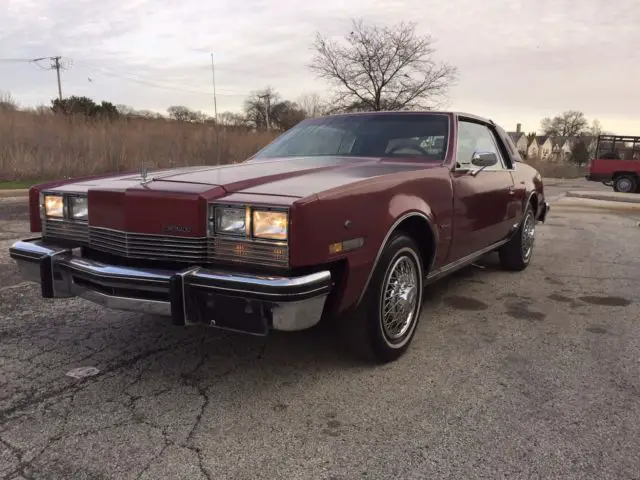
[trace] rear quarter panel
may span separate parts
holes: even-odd
[[[338,311],[342,311],[355,304],[363,290],[385,238],[398,218],[408,212],[417,212],[426,215],[433,227],[436,239],[436,256],[434,262],[435,269],[446,261],[451,240],[451,221],[453,201],[452,186],[448,168],[438,166],[370,179],[345,187],[323,192],[311,198],[302,200],[293,204],[291,216],[291,243],[290,260],[293,267],[313,266],[341,260],[346,261],[347,267],[339,302]],[[329,244],[364,237],[364,246],[351,252],[334,255],[329,254]],[[345,227],[346,222],[350,222],[349,228]]]

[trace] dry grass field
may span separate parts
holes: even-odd
[[[213,125],[185,123],[159,119],[132,118],[113,121],[88,120],[84,117],[64,117],[51,114],[26,111],[0,110],[0,185],[21,185],[33,181],[139,169],[143,165],[150,167],[168,167],[190,165],[213,164],[216,160],[216,129]],[[224,129],[219,134],[220,146],[219,157],[221,163],[231,163],[243,160],[269,142],[277,134],[265,132],[253,132]],[[545,177],[561,177],[570,178],[582,176],[585,172],[577,166],[539,162],[532,162]]]

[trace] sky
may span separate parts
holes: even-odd
[[[271,86],[284,98],[293,100],[306,93],[328,94],[329,84],[316,78],[307,66],[313,54],[312,45],[316,32],[339,39],[349,32],[351,19],[358,17],[371,24],[390,25],[403,21],[416,22],[419,34],[433,37],[436,59],[457,66],[459,78],[449,91],[447,108],[487,116],[511,131],[518,122],[526,132],[539,130],[541,118],[569,110],[582,110],[590,120],[598,118],[604,129],[619,134],[640,135],[640,2],[636,0],[518,0],[450,0],[441,3],[419,0],[328,0],[304,2],[291,0],[217,0],[206,2],[195,0],[0,0],[0,92],[9,92],[22,107],[48,104],[57,94],[56,76],[47,60],[36,62],[12,61],[60,55],[65,68],[62,72],[63,95],[79,95],[161,112],[173,104],[213,113],[211,52],[214,56],[218,111],[240,111],[244,99],[253,91]]]

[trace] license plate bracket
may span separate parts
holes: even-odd
[[[267,335],[269,330],[269,323],[263,302],[241,298],[200,292],[194,299],[199,311],[200,321],[212,327],[254,335],[263,336]]]

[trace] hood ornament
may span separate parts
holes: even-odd
[[[142,166],[141,168],[140,179],[140,183],[141,185],[145,185],[153,181],[153,177],[149,178],[148,177],[148,171],[147,167]]]

